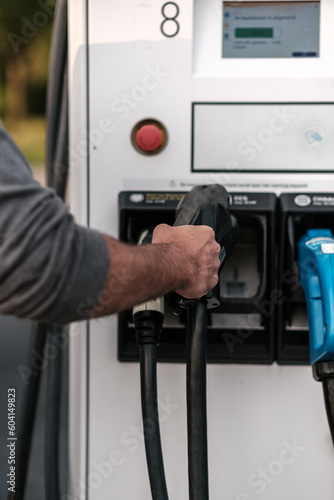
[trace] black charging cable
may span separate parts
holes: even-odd
[[[186,337],[187,377],[187,414],[188,436],[188,465],[189,487],[189,496],[190,500],[208,500],[209,496],[208,465],[207,427],[206,382],[207,348],[207,302],[205,298],[202,298],[193,305],[189,306],[187,310]]]
[[[164,298],[160,297],[138,305],[133,308],[133,319],[136,336],[136,340],[139,347],[140,367],[141,402],[146,458],[152,498],[154,500],[168,500],[168,494],[165,476],[159,424],[157,378],[157,349],[160,343],[164,318]],[[141,234],[138,244],[144,244],[151,243],[152,239],[152,231],[144,230]]]
[[[187,310],[186,340],[187,366],[187,411],[188,433],[188,461],[189,495],[190,500],[209,500],[209,483],[208,462],[206,380],[207,350],[207,309],[212,309],[220,305],[220,288],[218,283],[205,297],[194,299],[187,299],[173,292],[170,297],[174,312],[179,313],[183,309]],[[180,200],[176,210],[176,220],[174,226],[180,226],[185,224],[200,225],[207,225],[214,230],[216,240],[221,248],[219,257],[220,261],[220,271],[234,244],[234,233],[238,223],[230,215],[228,194],[222,185],[206,185],[204,186],[196,186]]]
[[[139,347],[140,361],[140,373],[141,395],[142,414],[146,456],[152,497],[153,500],[168,500],[168,496],[164,468],[161,442],[158,409],[157,376],[157,348],[160,342],[164,317],[164,313],[158,302],[164,299],[158,299],[135,307],[133,313],[133,319],[136,332],[136,339]]]
[[[314,364],[312,368],[315,380],[322,382],[325,405],[326,409],[327,417],[332,439],[334,446],[334,361],[321,361]]]

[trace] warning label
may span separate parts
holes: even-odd
[[[146,193],[146,196],[145,201],[148,203],[164,203],[168,201],[178,201],[183,197],[184,193],[166,192],[152,192],[150,193]]]

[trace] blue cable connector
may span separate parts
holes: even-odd
[[[305,294],[308,314],[310,347],[310,359],[312,365],[319,361],[330,361],[334,360],[334,237],[330,229],[313,229],[308,231],[298,242],[298,262],[300,270],[300,281]]]

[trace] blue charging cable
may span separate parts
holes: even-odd
[[[308,314],[310,351],[310,359],[315,380],[322,382],[329,425],[334,445],[334,237],[330,229],[311,229],[298,241],[298,261],[300,272],[300,282],[305,294]]]

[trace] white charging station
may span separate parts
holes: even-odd
[[[70,79],[70,134],[71,209],[79,222],[118,237],[118,194],[123,191],[132,191],[141,196],[142,191],[166,192],[187,191],[195,184],[221,183],[231,192],[306,193],[334,191],[334,4],[332,0],[310,1],[281,1],[159,0],[72,0],[69,5]],[[310,366],[208,364],[208,433],[210,496],[212,500],[278,500],[295,498],[330,500],[334,497],[333,451],[324,408],[321,385],[314,382]],[[141,424],[139,364],[117,360],[117,315],[105,319],[83,322],[72,326],[70,361],[70,497],[79,500],[103,500],[107,498],[147,500],[150,496]],[[160,363],[158,367],[161,431],[167,482],[171,500],[187,499],[187,470],[185,368],[183,363]],[[139,152],[135,132],[143,121],[163,128],[164,142],[156,155]],[[334,198],[323,202],[334,205]]]

